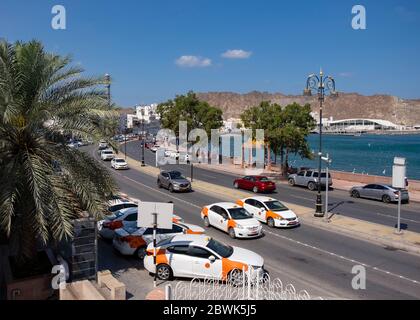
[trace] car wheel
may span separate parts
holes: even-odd
[[[228,284],[234,287],[238,287],[242,286],[245,281],[245,283],[247,282],[246,277],[246,273],[243,271],[239,269],[233,269],[228,275],[227,281],[228,279]]]
[[[204,217],[204,225],[207,229],[208,228],[211,226],[209,221],[208,217]]]
[[[351,194],[352,197],[356,198],[360,198],[360,194],[357,190],[353,190]]]
[[[254,193],[258,193],[258,187],[254,186],[256,187],[253,187],[253,191]]]
[[[174,189],[172,184],[170,185],[169,186],[169,190],[172,194],[174,191]]]
[[[270,228],[274,228],[275,227],[275,223],[273,218],[269,217],[267,220],[267,224]]]
[[[314,182],[309,182],[307,187],[309,187],[307,188],[311,191],[314,191],[316,186]]]
[[[172,270],[169,265],[163,264],[161,264],[157,266],[157,271],[156,269],[158,279],[165,281],[170,280],[172,277]]]
[[[235,231],[234,228],[229,228],[228,232],[230,237],[233,239],[237,238],[236,237]]]
[[[142,260],[143,260],[146,254],[146,249],[144,246],[143,248],[139,248],[136,252],[137,253],[135,253],[138,258]]]
[[[239,189],[239,185],[236,181],[234,184],[234,188],[237,189]]]
[[[289,185],[294,186],[295,184],[295,180],[292,178],[291,177],[288,181]]]
[[[382,201],[385,203],[390,203],[391,201],[391,199],[389,195],[385,195],[382,197]]]

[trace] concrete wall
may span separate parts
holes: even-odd
[[[60,289],[60,300],[126,300],[126,290],[125,285],[113,277],[110,271],[106,270],[98,273],[98,283],[96,284],[87,280],[75,282],[68,284],[65,289]]]

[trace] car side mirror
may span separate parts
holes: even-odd
[[[209,257],[209,261],[212,263],[214,263],[216,261],[216,257],[212,255],[212,256]]]

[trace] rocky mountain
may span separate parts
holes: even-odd
[[[332,117],[336,120],[351,118],[359,118],[382,119],[390,121],[394,123],[408,126],[420,124],[420,100],[405,100],[394,96],[386,95],[380,95],[366,96],[355,93],[340,93],[338,98],[326,97],[324,104],[324,118]],[[301,104],[310,103],[314,113],[319,111],[319,105],[316,94],[310,97],[286,95],[279,93],[258,92],[254,91],[246,94],[240,94],[229,92],[218,92],[198,93],[197,95],[201,100],[206,101],[211,105],[220,107],[223,110],[225,119],[234,118],[239,118],[242,111],[252,106],[258,105],[262,101],[269,101],[283,105],[295,102]]]

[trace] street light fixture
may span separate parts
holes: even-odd
[[[109,73],[105,74],[105,84],[107,91],[107,96],[108,106],[110,109],[111,105],[111,79]]]
[[[304,90],[303,95],[308,97],[312,95],[312,91],[316,91],[318,95],[318,100],[320,104],[319,121],[319,148],[318,157],[319,161],[318,170],[318,191],[316,201],[316,206],[315,217],[324,217],[324,213],[322,209],[321,182],[322,158],[322,120],[323,104],[325,97],[325,93],[329,90],[331,97],[336,97],[339,95],[336,91],[334,78],[329,76],[325,76],[321,68],[319,76],[315,74],[308,75],[306,86]]]
[[[144,167],[145,165],[145,159],[144,155],[145,149],[145,138],[144,125],[144,121],[145,111],[143,108],[141,111],[142,120],[141,118],[142,128],[142,134],[141,132],[142,140],[142,153],[141,166]]]

